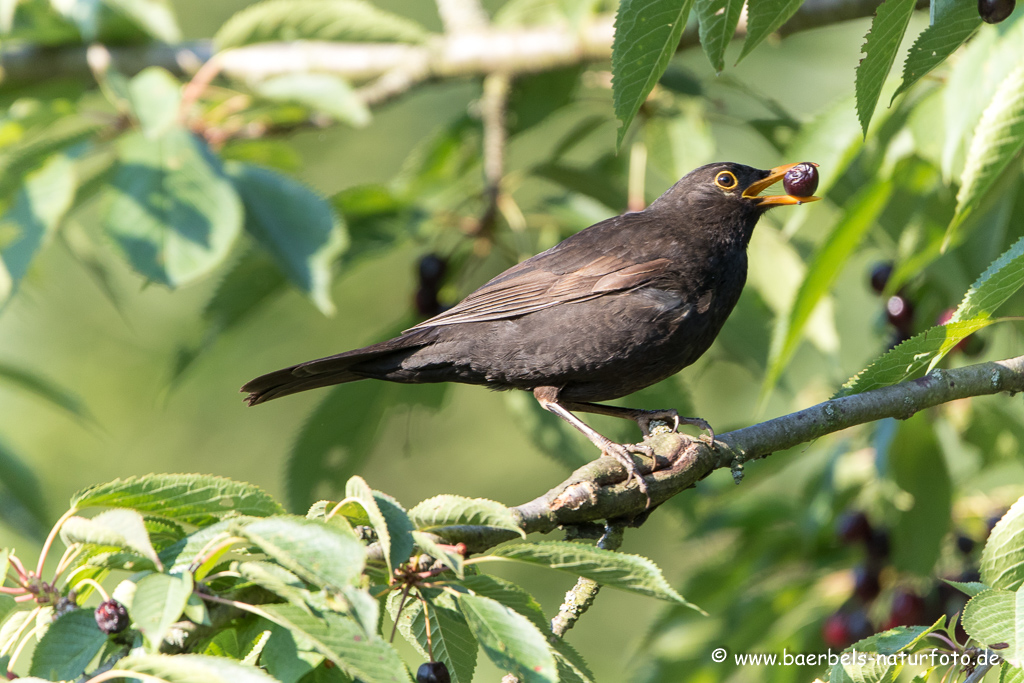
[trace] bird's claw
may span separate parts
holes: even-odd
[[[654,410],[644,411],[636,417],[636,421],[642,433],[645,438],[651,436],[650,426],[652,422],[664,422],[668,421],[671,425],[671,432],[677,432],[681,419],[676,410],[668,409],[666,410]]]
[[[650,457],[654,457],[653,449],[644,444],[626,444],[608,443],[603,450],[603,454],[616,459],[624,468],[627,472],[628,476],[626,480],[627,485],[632,478],[636,480],[639,488],[646,498],[645,510],[651,507],[651,499],[648,487],[643,475],[639,470],[630,454],[635,453],[642,454]]]

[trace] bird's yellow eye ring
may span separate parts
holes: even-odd
[[[735,175],[728,171],[723,171],[718,174],[715,179],[715,184],[720,188],[724,190],[732,190],[737,186],[738,182]]]

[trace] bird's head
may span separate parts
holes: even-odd
[[[769,209],[776,206],[800,204],[820,200],[815,196],[796,196],[788,194],[760,194],[785,178],[787,171],[800,164],[792,163],[765,170],[729,162],[718,162],[699,167],[685,176],[651,205],[650,209],[661,210],[673,207],[693,217],[701,216],[714,219],[714,223],[722,222],[749,225],[751,229],[758,218]]]

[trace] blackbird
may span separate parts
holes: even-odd
[[[815,201],[818,196],[758,195],[797,164],[762,170],[734,163],[712,163],[693,170],[644,210],[613,217],[582,230],[557,245],[501,273],[453,307],[387,341],[300,364],[258,377],[241,388],[251,405],[314,388],[366,379],[411,383],[453,382],[532,391],[539,404],[585,434],[603,453],[619,460],[646,495],[648,489],[629,453],[651,453],[647,446],[616,444],[584,423],[573,412],[595,413],[635,420],[646,437],[652,419],[696,425],[711,432],[709,424],[698,418],[681,418],[675,410],[639,410],[594,403],[621,397],[663,380],[696,361],[710,346],[740,297],[747,271],[746,249],[757,220],[771,207]]]

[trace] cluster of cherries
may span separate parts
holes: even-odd
[[[893,331],[890,348],[898,345],[913,336],[915,309],[905,290],[901,290],[887,299],[885,303],[886,319]],[[893,264],[889,262],[882,262],[874,265],[870,272],[870,286],[875,293],[881,295],[885,290],[893,271]],[[954,348],[953,352],[961,352],[970,357],[976,356],[984,350],[984,341],[975,334],[964,339]],[[953,307],[942,312],[936,320],[935,325],[944,325],[950,321],[955,311]]]
[[[834,649],[843,649],[860,640],[879,632],[902,626],[931,624],[942,615],[952,615],[962,611],[968,597],[942,580],[934,582],[926,594],[922,595],[904,586],[896,587],[891,594],[891,605],[886,616],[873,622],[869,616],[869,609],[882,592],[882,575],[889,563],[890,547],[889,535],[885,530],[873,527],[863,512],[855,511],[845,514],[839,521],[837,532],[839,538],[845,545],[863,545],[865,552],[865,562],[854,570],[854,592],[841,608],[826,619],[822,627],[822,638],[827,646]],[[978,581],[978,574],[972,556],[977,545],[974,539],[962,533],[957,535],[956,546],[964,561],[965,570],[953,579],[960,582]],[[878,610],[871,610],[877,618]]]

